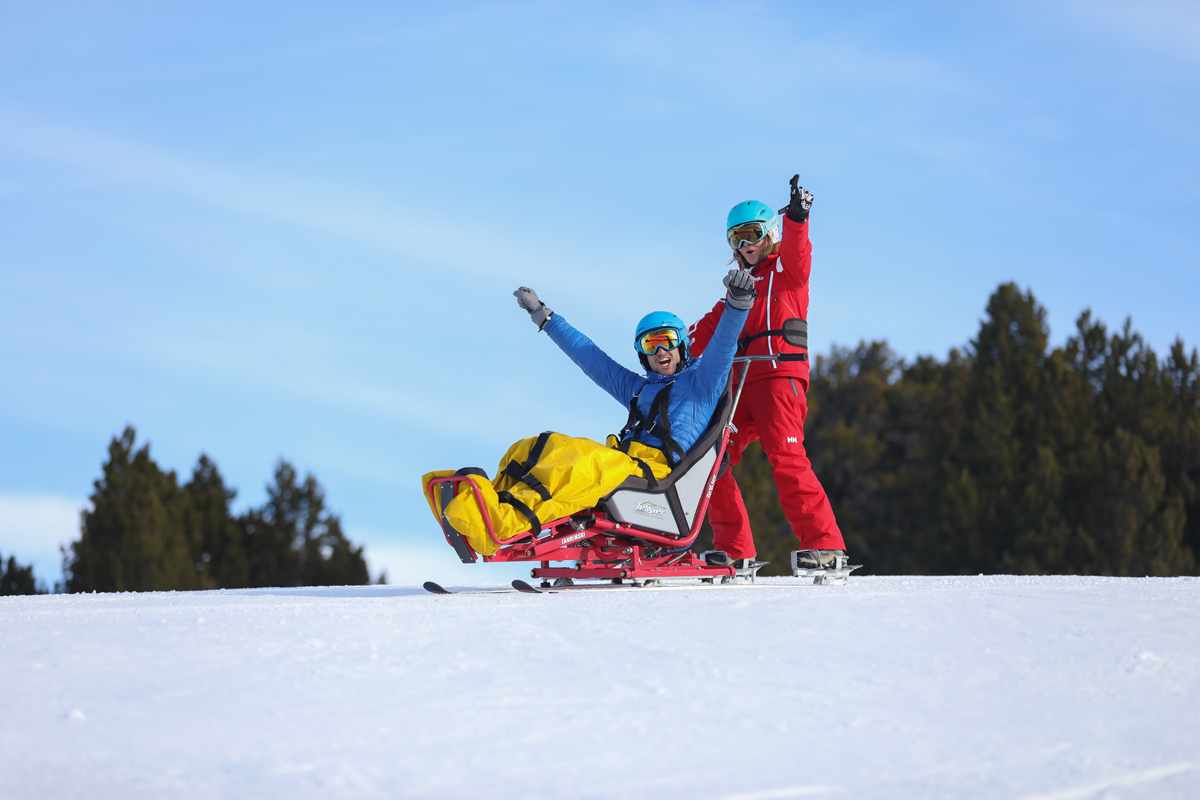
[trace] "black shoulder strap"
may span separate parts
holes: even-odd
[[[669,404],[670,390],[676,381],[672,381],[664,386],[655,397],[651,404],[648,415],[643,415],[638,407],[641,389],[634,395],[630,402],[630,415],[625,426],[617,437],[619,441],[617,449],[628,454],[629,445],[633,438],[631,434],[643,431],[663,441],[668,463],[672,467],[682,459],[686,452],[671,435],[671,426],[669,418]]]
[[[669,418],[669,405],[670,391],[675,382],[673,381],[664,386],[657,394],[651,404],[648,415],[642,415],[637,406],[640,390],[631,401],[631,412],[629,420],[619,436],[619,449],[627,454],[632,437],[626,438],[628,434],[643,431],[663,441],[665,454],[669,465],[673,467],[686,453],[671,435],[671,426]]]
[[[627,453],[628,447],[626,435],[631,432],[642,429],[645,420],[638,407],[641,390],[640,388],[633,396],[630,401],[630,413],[625,424],[617,436],[619,444],[618,449]]]
[[[517,482],[523,482],[536,492],[544,502],[551,500],[551,494],[538,479],[531,475],[531,471],[538,461],[552,432],[548,431],[541,433],[531,448],[526,462],[522,464],[514,459],[507,464],[501,472]]]
[[[671,435],[671,425],[669,417],[669,401],[670,391],[675,382],[671,382],[657,394],[651,406],[648,418],[650,424],[646,427],[647,432],[663,441],[669,465],[673,467],[686,455],[686,451],[679,445]]]

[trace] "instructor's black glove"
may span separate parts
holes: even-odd
[[[529,313],[531,318],[540,331],[543,328],[553,312],[541,301],[533,290],[527,287],[520,287],[513,293],[520,307]]]
[[[805,222],[808,218],[813,201],[814,195],[798,185],[799,175],[797,174],[790,180],[790,201],[786,209],[780,209],[780,213],[786,212],[788,218],[796,222]]]
[[[726,302],[729,307],[739,310],[748,310],[752,307],[757,296],[754,278],[750,273],[742,270],[732,269],[722,281],[728,290],[728,297]]]

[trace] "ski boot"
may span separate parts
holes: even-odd
[[[736,571],[736,576],[731,579],[726,579],[727,582],[746,582],[755,583],[758,570],[770,563],[767,561],[761,561],[754,558],[734,559],[732,565]]]
[[[737,573],[733,576],[726,576],[722,578],[721,583],[727,583],[756,582],[757,571],[770,562],[764,561],[759,561],[754,558],[733,559],[723,551],[706,551],[700,555],[706,563],[712,566],[729,566],[734,568]]]
[[[791,569],[794,577],[812,577],[815,585],[845,584],[851,572],[862,565],[850,565],[844,550],[821,550],[811,549],[791,551]]]
[[[726,552],[713,550],[701,552],[701,559],[707,564],[711,566],[731,566],[733,561]]]

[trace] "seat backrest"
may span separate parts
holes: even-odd
[[[709,425],[701,436],[670,473],[653,488],[645,477],[630,477],[599,501],[597,506],[618,521],[673,535],[683,535],[689,532],[714,463],[723,431],[730,418],[733,403],[732,378],[728,383],[718,402]]]

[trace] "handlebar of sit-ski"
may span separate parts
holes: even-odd
[[[794,357],[799,354],[782,354],[746,356],[740,356],[733,359],[734,363],[741,363],[759,361],[769,361],[776,362],[780,361],[801,360]],[[728,426],[732,426],[733,415],[736,410],[749,370],[743,369],[739,378],[738,384],[730,413]]]

